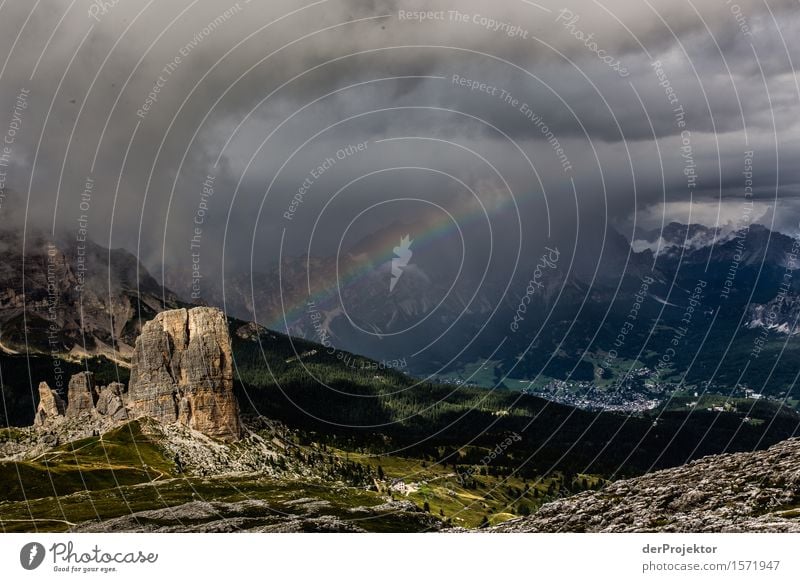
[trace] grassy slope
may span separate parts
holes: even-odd
[[[158,443],[143,434],[139,421],[132,421],[102,436],[83,439],[54,449],[31,461],[0,463],[0,480],[6,485],[0,494],[0,530],[5,531],[67,531],[71,525],[86,521],[115,518],[139,511],[172,507],[196,500],[230,502],[261,499],[270,505],[266,515],[298,514],[292,502],[309,497],[327,503],[319,513],[357,522],[359,526],[370,531],[417,531],[421,522],[406,514],[387,513],[368,515],[358,509],[378,506],[386,502],[386,497],[376,492],[320,480],[300,480],[262,477],[258,475],[215,477],[180,476]],[[260,508],[250,517],[257,517],[266,513]],[[299,447],[299,451],[310,451],[310,447]]]
[[[369,361],[360,357],[342,361],[314,344],[267,332],[261,335],[263,353],[256,342],[236,338],[237,392],[244,411],[281,420],[303,437],[301,450],[318,451],[322,442],[339,457],[385,472],[384,492],[392,479],[402,479],[412,486],[409,493],[393,492],[394,498],[410,500],[457,525],[475,527],[485,520],[494,523],[534,509],[550,496],[575,489],[575,482],[595,486],[599,475],[607,475],[625,461],[622,473],[637,474],[656,462],[664,466],[686,462],[686,451],[693,450],[713,420],[715,429],[705,437],[695,456],[722,451],[732,434],[738,434],[732,448],[751,449],[764,433],[766,423],[744,425],[738,415],[667,410],[655,428],[651,418],[589,413],[510,392],[437,385],[411,386],[413,380],[390,370],[375,371],[364,367]],[[278,510],[290,501],[306,496],[329,499],[333,508],[325,513],[345,515],[355,506],[373,506],[384,502],[384,495],[322,481],[315,483],[253,477],[204,479],[174,475],[174,463],[132,422],[104,435],[61,446],[30,462],[0,464],[0,521],[4,530],[62,530],[79,521],[128,515],[132,511],[170,506],[197,499],[232,501],[250,498],[265,499]],[[499,465],[475,471],[480,458],[511,431],[519,431],[525,438],[505,453]],[[771,425],[762,447],[786,437],[797,428],[797,416],[784,410]],[[388,518],[371,520],[370,529],[377,531],[414,527]],[[349,424],[385,424],[379,428],[345,428],[325,421]],[[15,358],[15,377],[27,381],[27,369]],[[455,473],[473,469],[473,481],[464,485]],[[771,419],[775,411],[760,402],[756,414]],[[562,471],[578,477],[570,487],[562,487]],[[309,373],[339,391],[322,387]],[[421,438],[435,434],[435,438],[418,445]],[[7,356],[2,363],[4,373],[9,369]],[[46,370],[48,361],[35,362]],[[616,440],[607,440],[619,430]],[[599,462],[589,465],[599,453]]]
[[[398,456],[373,456],[325,447],[324,454],[369,468],[377,475],[379,465],[386,478],[378,483],[379,492],[350,487],[321,478],[312,481],[251,476],[207,478],[179,475],[159,445],[143,433],[139,421],[132,421],[99,437],[91,437],[60,446],[30,461],[0,463],[0,478],[5,485],[0,497],[0,525],[4,531],[65,531],[73,524],[89,520],[106,519],[128,515],[132,512],[173,506],[196,500],[233,502],[254,499],[267,501],[273,513],[297,513],[290,501],[310,497],[330,503],[322,513],[352,520],[354,508],[377,506],[389,498],[412,501],[421,508],[427,503],[431,513],[456,525],[477,527],[486,519],[495,523],[535,509],[546,500],[549,485],[559,488],[559,477],[554,475],[540,482],[475,472],[469,485],[460,481],[456,472],[469,470],[468,465],[451,466]],[[413,531],[421,525],[405,515],[386,515],[359,520],[359,525],[371,531]],[[394,479],[402,479],[410,485],[409,493],[388,490]],[[320,445],[296,445],[297,454],[320,454]],[[589,484],[597,481],[589,477]]]
[[[172,474],[174,467],[164,456],[159,446],[143,435],[138,422],[132,422],[121,426],[99,437],[90,437],[56,447],[32,460],[0,463],[0,480],[4,485],[0,499],[14,501],[56,496],[60,497],[79,491],[88,490],[92,491],[149,482]]]

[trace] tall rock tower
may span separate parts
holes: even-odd
[[[144,326],[136,342],[132,365],[129,393],[129,405],[134,415],[152,417],[164,423],[178,422],[209,436],[227,441],[237,440],[242,436],[238,405],[233,392],[232,350],[227,322],[223,313],[215,308],[197,307],[189,310],[181,309],[162,312]]]

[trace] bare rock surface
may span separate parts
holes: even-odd
[[[93,436],[97,436],[119,426],[119,422],[108,416],[101,415],[95,410],[83,412],[79,417],[60,416],[47,418],[44,424],[27,427],[15,427],[12,434],[0,439],[0,461],[21,461],[34,459],[60,445]]]
[[[104,387],[100,388],[96,408],[97,412],[102,415],[108,416],[118,421],[122,421],[128,419],[128,412],[123,399],[123,394],[126,388],[123,384],[114,382]]]
[[[800,439],[788,439],[763,451],[709,456],[680,467],[654,472],[640,477],[613,482],[601,491],[587,492],[546,504],[534,515],[509,521],[489,529],[496,532],[800,532]]]
[[[237,440],[241,434],[238,406],[233,393],[232,353],[227,321],[219,309],[198,307],[189,310],[179,309],[162,312],[144,326],[136,344],[132,364],[130,388],[130,408],[135,415],[152,417],[164,423],[180,423],[209,436],[227,441]]]
[[[101,522],[90,522],[78,525],[71,531],[78,532],[156,532],[160,533],[175,532],[185,533],[190,532],[218,533],[239,532],[365,532],[363,529],[354,524],[329,515],[291,515],[281,511],[276,511],[265,501],[252,499],[239,502],[225,502],[193,501],[177,506],[160,509],[143,511]]]
[[[19,460],[36,457],[52,447],[91,436],[97,436],[117,426],[129,418],[129,413],[126,402],[125,385],[115,382],[105,386],[97,387],[91,372],[82,372],[71,377],[68,387],[68,401],[65,403],[61,396],[45,382],[39,383],[39,399],[33,426],[16,428],[0,442],[0,460]]]
[[[42,426],[47,423],[65,416],[66,404],[58,393],[49,387],[46,382],[39,383],[39,394],[40,400],[35,414],[34,421],[34,426]]]
[[[208,475],[235,474],[257,472],[262,475],[284,475],[286,471],[275,471],[274,462],[283,456],[284,450],[279,446],[255,434],[247,434],[245,438],[235,442],[221,442],[181,424],[143,423],[142,428],[145,433],[159,442],[166,452],[168,457],[173,459],[184,473],[203,476]],[[301,472],[299,468],[294,472],[295,476],[310,475],[310,471]]]
[[[72,528],[71,532],[144,532],[173,533],[200,532],[207,533],[248,532],[271,533],[315,532],[361,533],[366,531],[360,524],[387,516],[399,521],[414,524],[413,530],[438,530],[442,528],[442,523],[411,504],[391,502],[376,506],[353,508],[344,517],[336,514],[343,511],[322,500],[302,499],[303,503],[292,503],[290,508],[260,499],[248,499],[243,501],[229,502],[197,500],[175,506],[137,512],[108,520],[81,523]]]
[[[90,372],[82,372],[72,376],[69,382],[67,399],[66,416],[72,418],[78,417],[84,412],[94,410],[98,398],[98,394],[94,382],[94,375]]]

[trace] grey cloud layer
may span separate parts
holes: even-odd
[[[80,215],[89,214],[92,238],[140,251],[148,265],[186,268],[203,179],[214,172],[218,189],[204,222],[206,265],[219,263],[225,238],[229,265],[247,266],[254,231],[260,248],[274,248],[285,225],[280,215],[311,165],[344,143],[370,140],[371,150],[328,175],[332,190],[364,173],[386,166],[428,163],[474,182],[501,184],[491,171],[456,149],[431,140],[406,148],[373,143],[385,137],[422,136],[469,145],[497,166],[523,201],[530,238],[541,238],[542,188],[509,138],[517,141],[539,170],[553,220],[570,239],[580,218],[583,232],[602,232],[598,211],[624,226],[634,213],[664,201],[685,202],[689,198],[679,125],[651,63],[659,59],[685,111],[699,181],[693,194],[706,202],[740,200],[743,151],[754,149],[759,198],[772,205],[778,191],[782,228],[791,229],[796,220],[793,202],[800,180],[796,167],[798,86],[792,67],[799,59],[797,2],[756,0],[739,2],[611,1],[539,2],[546,10],[517,0],[435,3],[416,0],[322,2],[305,9],[297,2],[158,2],[149,6],[123,0],[95,21],[86,15],[90,2],[80,2],[64,16],[65,6],[40,6],[31,14],[31,3],[9,0],[0,12],[0,55],[9,55],[0,83],[0,119],[9,119],[19,88],[31,88],[31,105],[15,147],[8,182],[12,190],[0,211],[19,225],[27,212],[30,223],[72,232]],[[335,211],[342,221],[382,194],[375,184],[364,182]],[[547,135],[519,109],[523,102],[541,118],[575,167],[568,177],[563,171]],[[512,105],[499,96],[454,85],[454,74],[509,92],[519,103]],[[326,198],[311,199],[291,230],[298,242]],[[256,225],[255,218],[267,187],[289,155],[316,132],[322,132],[278,175]],[[436,184],[445,191],[424,193],[453,205],[467,204],[458,188]],[[400,12],[444,10],[444,19],[424,22],[398,18]],[[89,212],[82,212],[80,194],[90,173],[97,183]],[[405,189],[422,192],[433,183],[423,175],[408,178]],[[273,129],[275,133],[245,171],[246,163]],[[629,74],[621,77],[600,55],[625,67]],[[447,10],[467,14],[467,22],[454,22]],[[576,210],[569,177],[575,179],[580,204]],[[227,140],[231,139],[218,167],[213,165]],[[514,25],[522,32],[511,38],[504,32]],[[355,119],[325,130],[350,115]],[[224,235],[229,215],[235,226]],[[14,38],[28,20],[12,53]],[[156,87],[155,100],[142,110]],[[340,89],[314,105],[306,104]],[[233,203],[233,188],[242,183]]]

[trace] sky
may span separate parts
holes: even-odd
[[[197,271],[209,286],[249,270],[270,271],[285,256],[345,253],[348,244],[398,223],[432,240],[465,237],[465,268],[480,274],[488,261],[501,273],[536,260],[545,246],[578,249],[584,263],[593,264],[611,227],[633,239],[637,228],[655,228],[671,220],[737,228],[744,218],[790,234],[800,234],[799,85],[794,65],[800,60],[800,12],[797,0],[486,1],[322,0],[314,2],[201,0],[117,2],[7,0],[0,8],[0,135],[1,228],[41,230],[75,242],[84,234],[102,245],[130,249],[157,276],[186,296]]]

